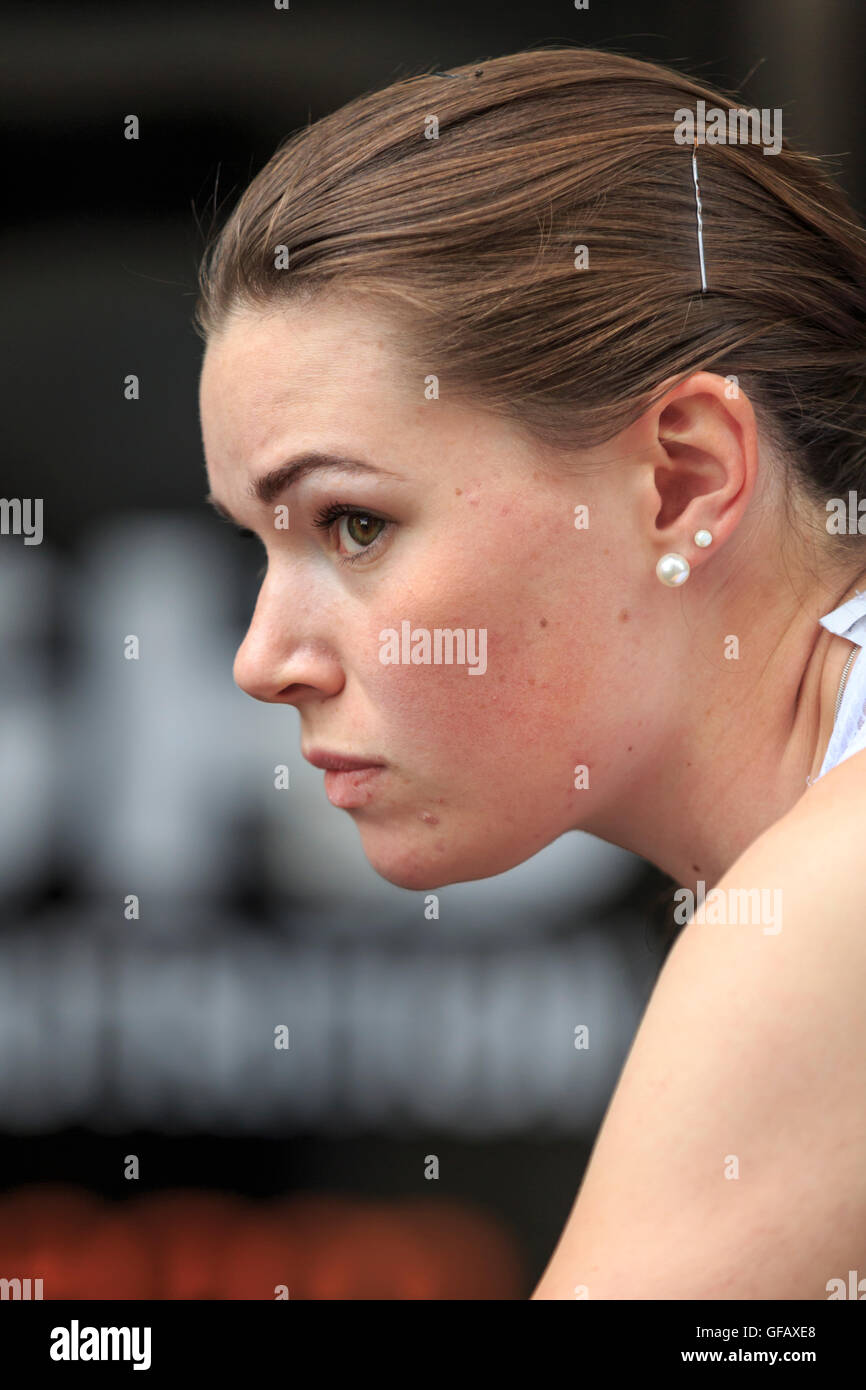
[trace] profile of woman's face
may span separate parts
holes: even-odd
[[[239,318],[206,348],[200,386],[201,424],[210,491],[217,505],[261,539],[268,566],[233,672],[238,685],[256,699],[298,708],[303,755],[315,750],[385,764],[377,773],[328,777],[331,799],[353,817],[372,868],[393,884],[417,890],[498,874],[524,861],[570,828],[590,828],[595,815],[624,795],[641,759],[642,716],[653,701],[653,561],[629,540],[629,516],[636,494],[617,443],[572,460],[579,472],[480,408],[426,395],[427,380],[409,378],[386,319],[359,302],[335,297]],[[253,484],[286,463],[311,454],[361,460],[369,469],[311,468],[266,501],[253,495]],[[589,526],[575,527],[577,506],[588,507]],[[356,509],[319,525],[334,506]]]

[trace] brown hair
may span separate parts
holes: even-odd
[[[573,449],[603,442],[637,418],[666,383],[702,368],[737,377],[806,498],[819,503],[866,483],[866,242],[845,198],[815,158],[789,148],[770,155],[753,144],[701,144],[698,154],[708,292],[701,293],[691,149],[673,139],[680,108],[740,106],[733,98],[656,64],[588,49],[555,47],[529,50],[457,70],[453,78],[424,74],[366,94],[285,140],[249,186],[202,258],[195,326],[205,341],[225,328],[235,311],[332,288],[385,298],[405,334],[407,370],[438,375],[441,393],[471,399],[510,418],[549,446]],[[575,246],[588,247],[589,266],[575,269]],[[288,269],[279,266],[277,248],[287,248]]]

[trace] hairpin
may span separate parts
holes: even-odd
[[[707,292],[703,237],[702,209],[697,166],[697,135],[695,135],[692,159],[692,168],[695,193],[698,241],[701,275],[701,293]]]

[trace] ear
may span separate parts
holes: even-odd
[[[754,491],[758,475],[758,430],[752,405],[733,379],[701,371],[690,376],[659,399],[642,418],[652,463],[655,516],[655,540],[659,545],[658,555],[670,550],[684,555],[691,566],[709,553],[694,544],[694,535],[700,528],[711,532],[713,554],[737,526]]]

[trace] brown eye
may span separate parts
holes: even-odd
[[[373,552],[383,534],[394,524],[359,507],[339,502],[324,506],[314,517],[314,526],[329,532],[334,524],[338,523],[338,533],[346,547],[345,553],[339,551],[341,562],[352,563],[362,560],[365,552]]]
[[[354,512],[345,514],[346,529],[349,539],[363,549],[368,548],[378,537],[384,524],[381,519],[362,512]]]

